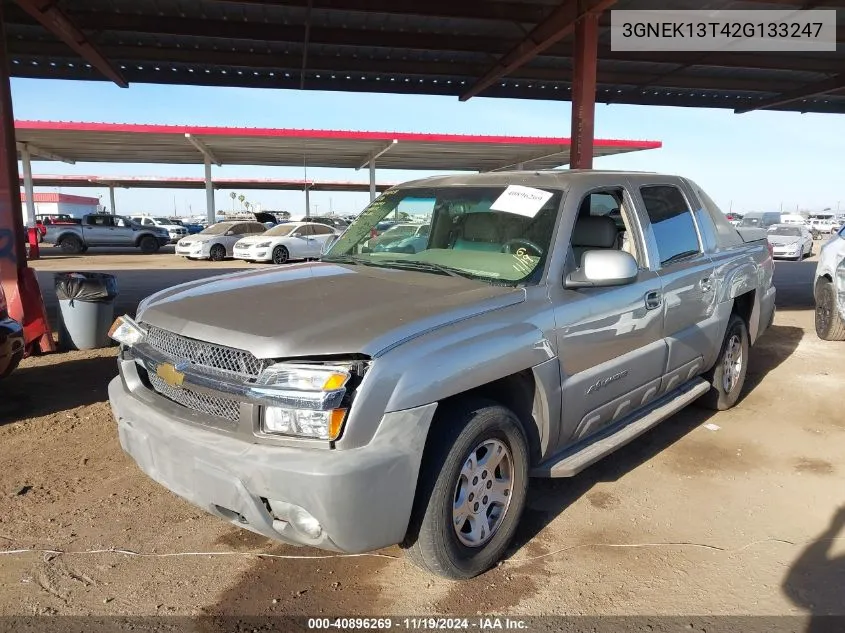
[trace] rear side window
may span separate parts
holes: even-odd
[[[660,186],[641,187],[640,192],[653,229],[661,265],[667,265],[697,254],[701,252],[699,240],[693,217],[685,199],[679,189],[673,186]]]

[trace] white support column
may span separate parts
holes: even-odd
[[[21,157],[23,166],[24,180],[24,185],[26,201],[24,223],[26,227],[30,228],[35,227],[35,209],[34,192],[31,165],[31,157],[29,149],[24,145],[21,151]]]
[[[305,208],[306,212],[305,215],[307,218],[310,217],[310,187],[306,180],[305,189]]]
[[[115,190],[114,185],[109,185],[110,208],[110,212],[112,215],[116,215]]]
[[[376,180],[375,163],[375,159],[371,159],[369,162],[369,184],[370,202],[374,201],[376,198]]]
[[[207,219],[210,225],[216,222],[215,198],[211,173],[211,160],[206,154],[204,163],[205,171],[205,184],[207,203]]]

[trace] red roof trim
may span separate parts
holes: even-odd
[[[21,130],[70,131],[184,135],[188,133],[193,135],[262,137],[375,141],[389,142],[393,140],[410,142],[498,144],[535,145],[571,145],[571,139],[563,137],[492,136],[482,135],[413,133],[403,132],[385,132],[267,128],[249,128],[144,124],[126,124],[61,121],[15,121],[15,128]],[[662,142],[641,140],[595,139],[594,144],[598,147],[614,147],[638,149],[656,149],[662,147]]]
[[[34,202],[39,203],[70,203],[96,205],[100,204],[98,198],[60,193],[34,193]],[[21,202],[26,202],[26,196],[25,192],[20,192]]]

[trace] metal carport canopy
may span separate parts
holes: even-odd
[[[210,127],[73,122],[17,121],[14,129],[19,147],[26,145],[34,159],[59,160],[81,162],[203,164],[209,155],[213,163],[224,165],[252,165],[297,166],[362,169],[375,159],[380,169],[402,169],[426,171],[484,171],[517,167],[520,163],[527,169],[548,169],[568,164],[571,142],[570,138],[466,135],[262,128]],[[603,156],[662,147],[661,141],[595,139],[595,156]],[[198,149],[197,142],[208,151]]]
[[[55,175],[42,174],[33,176],[33,186],[38,187],[71,187],[88,188],[101,187],[155,189],[204,189],[206,185],[204,178],[193,177],[123,176],[93,175]],[[265,178],[258,179],[230,178],[215,178],[212,182],[214,189],[293,191],[301,191],[307,186],[311,191],[328,192],[366,192],[370,189],[368,183],[339,181]],[[391,187],[394,183],[383,183],[376,183],[376,191],[383,191]],[[20,177],[20,185],[24,185],[24,178]]]

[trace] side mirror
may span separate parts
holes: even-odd
[[[638,263],[632,255],[623,251],[601,249],[586,251],[584,254],[581,267],[566,277],[565,288],[602,287],[608,287],[625,285],[634,282],[637,278],[639,271]]]
[[[294,238],[298,238],[302,237],[302,233],[298,232],[295,232],[290,236]]]
[[[235,235],[234,231],[230,229],[225,234],[225,236],[231,236]]]

